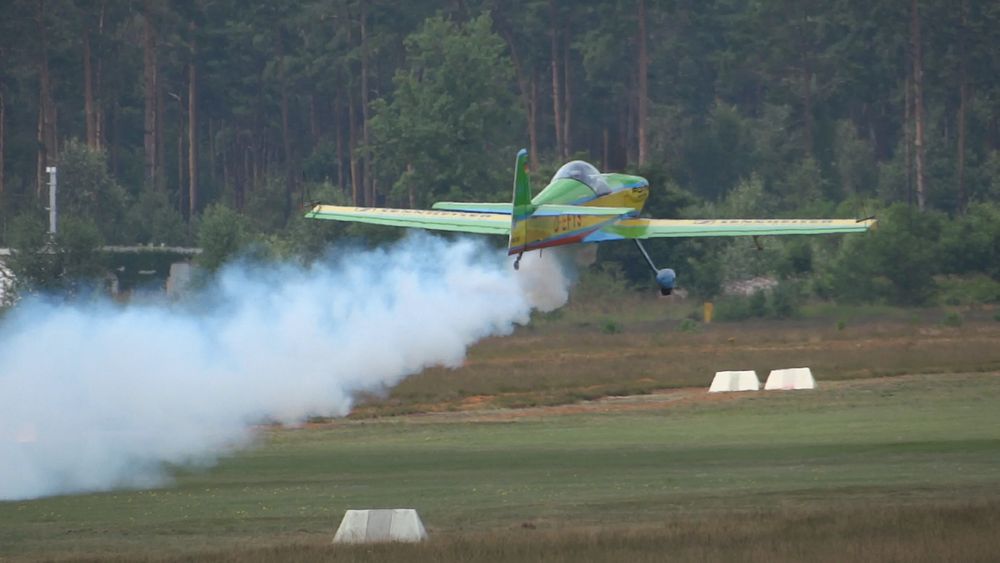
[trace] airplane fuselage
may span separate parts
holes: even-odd
[[[601,233],[602,228],[625,217],[634,217],[639,215],[649,195],[649,184],[644,178],[625,174],[608,173],[585,176],[580,178],[556,177],[530,201],[533,207],[551,204],[601,208],[625,208],[633,210],[625,215],[612,215],[564,214],[548,215],[533,213],[524,218],[522,228],[513,230],[509,252],[515,254],[532,250],[585,242],[597,242],[612,237]]]

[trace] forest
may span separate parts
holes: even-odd
[[[211,269],[249,244],[265,255],[315,255],[331,241],[347,236],[379,241],[399,233],[304,222],[301,208],[313,201],[419,208],[441,199],[508,201],[516,149],[528,147],[536,190],[566,160],[587,159],[603,170],[636,172],[652,181],[649,214],[660,217],[880,217],[880,229],[872,235],[814,240],[766,241],[762,252],[744,240],[657,242],[650,250],[679,270],[693,293],[710,299],[729,282],[764,275],[782,279],[769,310],[779,315],[786,299],[810,298],[919,304],[945,300],[1000,301],[1000,3],[987,0],[469,0],[398,2],[384,0],[4,0],[0,31],[0,245],[16,249],[9,265],[28,286],[56,288],[64,279],[95,274],[102,244],[182,244],[203,246],[202,264]],[[646,275],[631,246],[603,245],[598,269],[628,285]],[[49,242],[46,231],[47,166],[59,166],[61,232]]]

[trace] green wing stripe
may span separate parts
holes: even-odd
[[[304,215],[308,218],[384,225],[470,233],[508,235],[510,228],[510,219],[505,215],[443,211],[333,206],[327,205],[318,205]]]
[[[487,203],[455,202],[438,202],[432,205],[432,209],[437,210],[447,210],[486,213],[504,214],[509,215],[512,211],[512,203]]]
[[[626,219],[608,227],[604,230],[627,238],[687,237],[733,236],[826,234],[862,232],[874,227],[876,222],[873,218],[860,221],[832,219],[736,219],[690,220]]]

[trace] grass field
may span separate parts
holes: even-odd
[[[409,380],[385,398],[369,400],[352,418],[293,429],[264,428],[257,447],[229,456],[212,468],[176,470],[174,482],[161,488],[0,503],[0,560],[420,561],[660,561],[664,560],[825,561],[996,561],[1000,549],[1000,323],[968,322],[956,329],[926,323],[862,324],[841,329],[802,322],[719,326],[695,334],[679,333],[660,321],[635,321],[614,335],[592,325],[542,323],[506,339],[493,339],[474,348],[467,366],[455,371],[433,370]],[[417,507],[432,538],[421,545],[333,546],[329,543],[345,509],[376,507]],[[821,386],[815,391],[706,395],[704,391],[713,370],[731,367],[767,368],[812,365]],[[569,400],[637,392],[645,395],[553,406]]]

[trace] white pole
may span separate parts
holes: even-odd
[[[57,167],[53,166],[46,166],[46,172],[50,175],[49,182],[49,233],[54,236],[57,232],[57,200],[56,196],[57,190]]]

